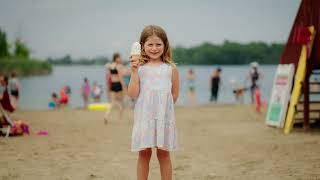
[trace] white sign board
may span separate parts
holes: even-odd
[[[290,97],[292,88],[292,84],[294,72],[294,65],[292,64],[280,64],[277,68],[273,83],[273,85],[271,97],[269,103],[266,120],[266,124],[273,126],[280,127],[282,128],[284,126],[284,122],[286,117],[287,110]]]

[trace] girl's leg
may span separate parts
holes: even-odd
[[[152,152],[151,148],[150,148],[143,150],[139,152],[138,162],[137,167],[137,179],[140,180],[146,180],[148,179],[149,167],[149,163],[151,158]]]
[[[157,156],[159,161],[160,167],[161,179],[164,180],[172,180],[172,166],[170,157],[170,153],[167,151],[159,149],[157,149]]]

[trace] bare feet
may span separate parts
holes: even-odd
[[[109,122],[108,121],[107,117],[104,117],[104,123],[105,125]]]

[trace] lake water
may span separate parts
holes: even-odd
[[[88,78],[91,86],[94,80],[103,86],[105,93],[105,70],[103,66],[54,66],[52,74],[44,76],[39,76],[25,77],[20,79],[22,87],[20,105],[21,109],[31,110],[44,109],[48,109],[48,103],[51,97],[51,93],[54,92],[58,93],[62,86],[69,85],[72,91],[70,102],[71,107],[78,107],[82,106],[82,98],[80,94],[80,88],[84,77]],[[196,104],[205,104],[209,103],[210,93],[209,82],[210,75],[217,66],[193,66],[179,66],[181,86],[179,99],[177,103],[179,105],[188,105],[188,100],[186,95],[187,91],[186,76],[188,69],[191,68],[194,70],[196,77],[195,83],[196,87]],[[234,103],[235,101],[233,92],[233,87],[242,85],[249,86],[250,82],[245,80],[249,72],[249,68],[247,65],[241,66],[218,66],[222,68],[221,80],[222,84],[219,93],[218,103]],[[276,67],[275,65],[260,65],[259,68],[263,76],[259,83],[261,87],[263,100],[268,102],[271,92],[272,84]],[[248,90],[244,98],[246,103],[250,102],[250,96]],[[103,103],[108,101],[105,95],[102,98]]]

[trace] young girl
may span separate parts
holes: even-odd
[[[149,164],[152,152],[152,148],[156,148],[157,156],[159,161],[162,180],[172,180],[172,168],[169,151],[174,151],[177,147],[177,142],[174,109],[174,104],[178,98],[179,90],[179,76],[177,68],[172,59],[171,49],[165,32],[160,26],[149,25],[143,29],[140,38],[140,43],[142,47],[141,56],[131,56],[131,77],[128,89],[128,95],[133,98],[137,98],[134,113],[134,122],[132,136],[132,145],[131,150],[139,153],[137,168],[137,176],[138,180],[145,180],[148,178]]]

